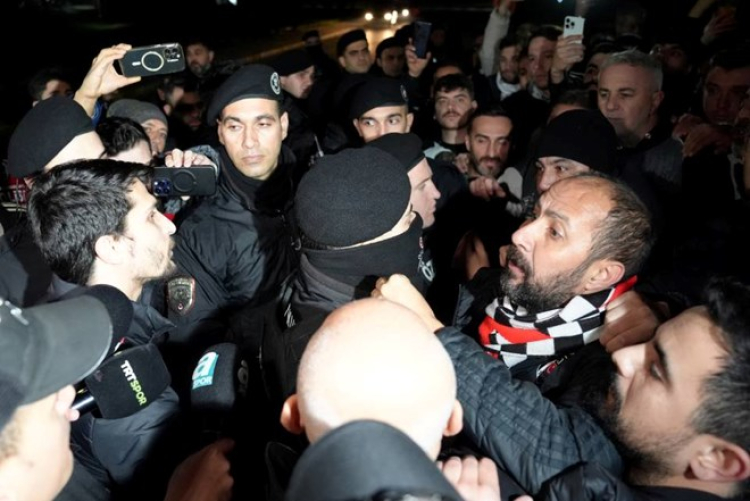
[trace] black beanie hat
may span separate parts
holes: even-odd
[[[302,233],[316,243],[336,248],[348,247],[371,240],[391,230],[404,214],[409,203],[411,190],[408,176],[396,158],[378,149],[366,146],[358,149],[347,149],[335,154],[323,157],[302,179],[295,198],[295,213]]]
[[[240,68],[222,83],[215,92],[207,110],[207,120],[209,125],[214,125],[224,108],[235,101],[251,98],[260,98],[279,101],[283,100],[278,73],[271,66],[259,64],[251,64]]]
[[[412,133],[388,133],[368,143],[367,146],[377,148],[390,154],[399,160],[407,173],[425,158],[421,139],[416,135]]]
[[[363,83],[353,92],[349,115],[351,119],[357,119],[368,111],[379,107],[392,106],[401,106],[408,105],[408,99],[405,87],[396,79],[385,77],[378,77],[368,79]]]
[[[616,159],[617,139],[615,130],[606,118],[597,110],[571,110],[560,115],[551,121],[542,132],[538,148],[537,158],[541,158],[554,156],[576,161],[581,163],[596,171],[609,174],[614,170]]]
[[[77,136],[94,130],[92,120],[78,103],[69,97],[57,96],[41,101],[22,118],[9,140],[7,173],[18,178],[27,177],[42,172],[45,166],[69,143]]]
[[[307,51],[300,49],[288,51],[278,57],[269,64],[277,71],[280,76],[287,76],[307,69],[314,65],[314,63]]]
[[[343,55],[349,45],[357,41],[362,40],[367,41],[366,35],[363,29],[354,29],[344,34],[338,39],[337,44],[337,56],[339,57]]]

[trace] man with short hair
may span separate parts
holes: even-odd
[[[368,41],[364,30],[360,29],[354,29],[347,32],[340,37],[337,42],[337,58],[340,65],[346,73],[353,74],[365,74],[369,72],[373,62],[371,54],[368,45]]]
[[[691,115],[683,116],[672,134],[684,139],[683,194],[685,208],[699,217],[713,216],[738,200],[743,199],[745,190],[741,167],[742,161],[742,131],[737,129],[736,124],[747,93],[750,88],[750,58],[747,53],[748,45],[720,52],[713,57],[703,87],[703,112],[705,120]],[[704,203],[694,204],[699,197]]]
[[[27,85],[28,92],[32,100],[32,106],[36,106],[41,101],[57,95],[68,97],[72,97],[74,92],[70,77],[64,69],[57,67],[50,67],[41,69],[31,77]]]
[[[70,423],[78,419],[79,412],[71,409],[75,394],[73,386],[93,371],[103,360],[110,348],[112,324],[104,305],[92,297],[84,296],[22,310],[0,297],[0,355],[3,369],[0,373],[0,394],[4,395],[0,409],[0,498],[22,501],[53,501],[70,479],[73,468],[73,459],[69,445]]]
[[[441,78],[435,83],[434,94],[434,117],[440,126],[440,137],[434,141],[433,145],[425,149],[426,157],[442,159],[446,161],[453,162],[456,156],[462,153],[466,153],[465,139],[469,119],[478,106],[474,96],[474,87],[470,78],[462,74],[450,74]]]
[[[477,337],[488,352],[501,359],[510,367],[514,376],[535,382],[543,388],[556,385],[560,370],[585,346],[597,341],[602,332],[603,314],[609,303],[631,288],[651,248],[652,236],[648,211],[633,192],[623,184],[588,172],[559,180],[539,198],[533,218],[513,233],[505,268],[500,270],[484,269],[477,274],[467,288],[456,316],[462,329],[473,337]]]
[[[151,145],[151,152],[154,157],[160,157],[165,151],[169,131],[167,117],[157,106],[151,103],[134,99],[118,99],[108,106],[107,117],[114,116],[125,117],[134,120],[142,126],[148,135]]]
[[[398,37],[390,37],[382,40],[378,45],[376,49],[376,57],[375,61],[378,67],[386,77],[399,78],[403,75],[406,68],[406,61],[404,44]]]
[[[652,213],[657,231],[664,229],[671,218],[675,200],[682,183],[682,145],[671,136],[671,124],[659,120],[658,109],[663,99],[662,85],[663,73],[659,62],[647,54],[634,50],[610,54],[601,67],[598,90],[598,108],[615,129],[621,147],[618,151],[618,164],[615,175],[633,188]]]
[[[530,82],[526,90],[514,93],[501,103],[511,118],[514,124],[517,143],[521,149],[521,153],[525,152],[534,131],[545,122],[550,110],[550,72],[561,31],[557,26],[544,26],[539,28],[531,34],[527,47],[528,59],[528,75]]]
[[[115,287],[132,301],[134,316],[127,332],[116,333],[136,345],[155,343],[174,326],[153,309],[141,296],[147,283],[164,278],[175,270],[172,255],[174,224],[157,210],[157,200],[149,192],[150,181],[148,166],[104,159],[75,161],[56,168],[38,177],[29,202],[28,213],[35,240],[52,271],[73,288],[104,284]],[[156,459],[172,429],[179,407],[178,398],[174,390],[168,388],[137,413],[123,419],[98,419],[87,413],[74,427],[73,442],[77,459],[102,487],[111,490],[137,488],[150,482],[166,481],[169,471],[162,471],[167,461]],[[62,296],[69,291],[57,289],[58,296]]]
[[[507,367],[485,356],[471,339],[438,321],[418,294],[400,276],[380,281],[374,295],[399,302],[416,312],[437,335],[453,360],[458,380],[458,398],[465,412],[465,433],[485,452],[532,494],[539,492],[543,484],[567,469],[567,473],[551,481],[541,494],[557,499],[585,491],[592,500],[610,497],[614,491],[629,499],[723,499],[741,495],[750,475],[748,381],[750,320],[746,306],[750,300],[749,287],[731,280],[718,280],[708,285],[705,304],[686,311],[659,327],[653,340],[615,351],[610,362],[590,372],[588,394],[583,406],[559,406],[544,398],[536,387],[513,380]],[[624,481],[618,478],[624,465]]]
[[[199,79],[207,76],[211,70],[215,56],[215,52],[207,45],[205,41],[195,39],[184,44],[186,63],[192,74]]]
[[[515,36],[505,36],[499,43],[497,47],[496,58],[496,72],[488,77],[495,102],[499,102],[521,90],[519,82],[519,63],[521,50],[521,46],[518,40]]]
[[[288,216],[294,187],[291,181],[296,161],[290,150],[281,144],[288,131],[288,114],[280,108],[283,97],[278,74],[271,67],[264,65],[248,65],[237,71],[218,88],[208,108],[207,122],[217,125],[220,163],[217,194],[196,202],[179,225],[178,240],[174,253],[182,277],[173,282],[169,297],[169,316],[179,327],[178,339],[192,339],[199,345],[203,342],[211,344],[222,334],[233,311],[249,304],[260,304],[271,298],[279,284],[296,266],[295,240]]]

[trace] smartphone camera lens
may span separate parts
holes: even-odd
[[[174,60],[179,59],[179,51],[175,48],[167,48],[164,53],[166,58],[169,60]]]
[[[168,180],[164,179],[158,179],[153,181],[153,194],[158,197],[165,197],[170,195],[172,190],[171,189],[171,184]]]

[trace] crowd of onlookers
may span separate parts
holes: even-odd
[[[222,61],[205,37],[183,40],[186,71],[160,76],[151,100],[128,93],[146,83],[116,70],[131,44],[102,48],[79,85],[57,68],[42,68],[28,83],[32,103],[9,139],[0,230],[0,499],[329,500],[392,499],[696,499],[745,498],[750,477],[750,272],[746,231],[750,226],[750,4],[731,0],[698,0],[674,7],[667,23],[659,6],[626,1],[609,4],[584,0],[554,7],[562,14],[586,19],[583,35],[566,33],[564,16],[552,23],[542,1],[493,0],[483,31],[471,48],[451,43],[460,27],[433,22],[427,54],[418,58],[411,22],[372,48],[364,28],[337,37],[335,55],[324,52],[319,31],[305,32],[301,48],[287,51],[260,65]]]

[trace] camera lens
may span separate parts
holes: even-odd
[[[167,196],[171,194],[171,188],[170,184],[168,180],[154,180],[153,185],[153,194],[156,196]]]

